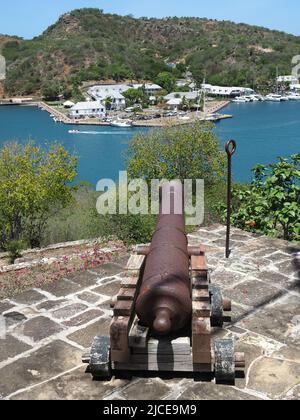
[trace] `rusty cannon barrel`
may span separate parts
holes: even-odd
[[[153,332],[159,335],[167,335],[180,330],[187,325],[191,317],[192,308],[191,289],[189,273],[189,258],[187,237],[185,231],[185,222],[183,201],[183,187],[181,183],[173,181],[162,185],[160,197],[160,212],[156,229],[146,261],[141,289],[136,304],[136,311],[141,323],[151,328]],[[167,212],[163,203],[171,203]]]

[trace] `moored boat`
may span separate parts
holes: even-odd
[[[244,96],[239,96],[241,97],[238,97],[232,100],[232,102],[239,103],[246,103],[250,102],[250,99],[248,97]]]
[[[111,122],[111,126],[115,127],[124,128],[131,128],[133,126],[133,122],[130,120],[122,120],[118,119]]]
[[[282,95],[276,94],[270,94],[268,95],[267,95],[265,99],[267,100],[265,101],[275,102],[279,102],[283,101],[283,99]]]
[[[300,100],[300,95],[296,93],[289,93],[287,96],[288,99],[291,100],[295,101],[296,100]]]

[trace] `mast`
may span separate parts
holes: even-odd
[[[206,119],[206,94],[205,87],[203,89],[203,108],[204,116]],[[204,77],[203,85],[205,86],[206,83],[206,78]]]

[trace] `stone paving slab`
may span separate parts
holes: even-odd
[[[48,382],[32,389],[21,393],[11,398],[13,400],[101,400],[108,394],[113,392],[119,388],[127,385],[128,381],[124,380],[116,380],[109,382],[95,382],[91,380],[90,375],[86,375],[86,366],[74,370]]]
[[[35,343],[37,343],[41,341],[62,331],[63,327],[57,323],[46,317],[39,316],[27,321],[26,321],[21,325],[17,327],[13,330],[14,333],[21,336],[26,337],[31,340]]]
[[[285,344],[300,346],[300,296],[287,295],[270,305],[251,315],[247,318],[241,321],[239,325],[249,330],[266,336]]]
[[[202,400],[260,400],[261,398],[241,391],[233,387],[217,386],[211,383],[196,383],[187,387],[187,388],[180,396],[177,400],[195,400],[193,401]]]
[[[74,342],[87,349],[91,346],[91,336],[93,340],[93,338],[98,335],[109,336],[109,331],[111,319],[109,318],[103,318],[93,323],[88,326],[77,331],[72,334],[67,336],[68,339]]]
[[[124,252],[112,262],[98,268],[75,274],[39,289],[30,290],[0,303],[0,314],[5,314],[6,335],[0,342],[0,399],[51,399],[55,400],[88,399],[124,400],[129,399],[165,399],[212,400],[283,399],[292,400],[300,397],[300,247],[280,240],[262,237],[235,229],[232,230],[232,253],[229,261],[224,258],[224,241],[225,227],[218,225],[203,228],[189,236],[189,242],[193,244],[204,243],[207,248],[209,266],[213,283],[220,285],[225,296],[233,299],[232,323],[227,325],[223,330],[214,329],[214,338],[235,337],[236,351],[243,351],[246,355],[246,365],[245,376],[237,379],[235,387],[217,386],[203,378],[196,382],[191,379],[166,377],[148,378],[125,378],[120,375],[109,382],[94,382],[86,372],[86,366],[81,364],[81,354],[90,347],[94,335],[108,335],[111,318],[110,299],[118,292],[129,254]]]
[[[8,334],[5,339],[1,340],[0,341],[0,363],[16,356],[31,349],[31,346],[30,346],[23,342]]]
[[[15,305],[12,303],[8,303],[10,302],[2,301],[4,302],[0,302],[0,314],[2,315],[6,312],[12,309]]]
[[[78,349],[68,344],[61,341],[55,341],[45,346],[44,346],[32,353],[25,355],[12,363],[0,369],[0,377],[5,379],[0,381],[0,396],[3,398],[11,394],[50,379],[70,369],[80,365],[81,361],[81,351]]]
[[[63,320],[71,318],[86,310],[88,307],[82,303],[75,303],[70,305],[69,305],[55,311],[51,313],[52,317],[59,320]]]
[[[142,379],[134,380],[128,385],[118,393],[118,398],[128,400],[160,400],[165,398],[170,393],[171,389],[164,381],[157,378],[152,379],[151,377],[146,379]]]
[[[84,325],[91,321],[101,317],[104,313],[104,312],[99,310],[93,309],[90,310],[85,312],[72,318],[68,321],[64,321],[64,325],[68,327],[75,326],[73,327]]]
[[[47,285],[46,285],[42,287],[42,291],[46,292],[54,296],[55,297],[63,297],[81,290],[81,286],[67,279],[62,279],[58,281]]]
[[[253,364],[251,376],[248,383],[248,387],[259,392],[265,393],[267,389],[267,397],[279,399],[281,395],[287,393],[292,388],[299,383],[300,377],[300,364],[287,361],[264,357],[258,360]]]
[[[30,304],[39,302],[45,299],[45,295],[42,294],[34,290],[29,290],[15,296],[11,299],[13,302],[23,304]]]
[[[237,302],[241,302],[245,305],[251,307],[257,307],[262,305],[267,304],[278,297],[278,298],[284,294],[283,291],[268,284],[263,283],[254,279],[249,279],[229,290],[226,290],[227,295],[230,296],[233,301]]]

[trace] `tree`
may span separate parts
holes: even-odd
[[[126,99],[127,105],[130,106],[137,104],[148,104],[148,98],[143,88],[139,88],[137,89],[132,88],[123,93],[123,95]]]
[[[42,92],[43,98],[47,101],[54,101],[58,100],[60,92],[59,90],[59,86],[56,84],[47,84],[43,86]]]
[[[73,82],[72,93],[72,97],[76,102],[80,102],[85,100],[85,99],[79,87],[79,84],[75,81]]]
[[[162,72],[158,74],[155,80],[155,82],[159,85],[169,93],[173,91],[175,87],[176,81],[176,79],[171,73],[167,72]]]
[[[192,101],[188,100],[185,96],[182,98],[182,102],[180,106],[181,109],[187,111],[185,110],[190,110],[192,105]]]
[[[280,236],[287,240],[300,240],[300,154],[296,155],[292,155],[289,159],[280,158],[277,163],[265,166],[258,165],[253,169],[254,177],[249,187],[238,188],[234,190],[235,204],[232,219],[235,226],[253,232],[265,234],[271,236]]]
[[[106,98],[105,101],[105,106],[107,110],[111,110],[112,105],[113,103],[113,101],[112,96],[111,98],[110,96]]]
[[[31,142],[26,145],[21,145],[17,143],[11,143],[3,147],[0,153],[0,224],[1,230],[0,247],[4,249],[12,241],[24,240],[33,247],[39,246],[49,215],[59,207],[68,205],[72,198],[71,189],[68,184],[74,180],[76,173],[77,159],[69,154],[62,145],[56,144],[44,152],[40,147]]]
[[[123,64],[115,64],[111,66],[110,67],[108,70],[109,75],[116,81],[118,82],[126,79],[133,80],[134,76],[133,72],[127,67]]]
[[[219,142],[212,130],[212,126],[197,123],[190,126],[189,125],[178,127],[168,127],[144,133],[137,134],[130,143],[127,157],[128,163],[128,174],[133,178],[142,178],[148,181],[155,179],[181,179],[182,181],[186,179],[204,179],[207,187],[214,185],[224,179],[225,167],[225,153],[220,150]]]

